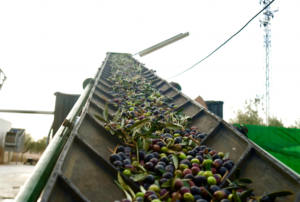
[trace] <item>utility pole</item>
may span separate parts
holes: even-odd
[[[260,21],[260,25],[264,30],[264,37],[265,57],[265,102],[266,122],[267,126],[269,124],[270,104],[270,58],[271,38],[271,24],[270,22],[273,17],[274,19],[274,12],[277,12],[271,10],[270,6],[264,11],[262,19]],[[272,0],[260,0],[260,4],[264,7],[268,5],[271,1]]]

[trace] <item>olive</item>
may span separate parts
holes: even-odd
[[[118,160],[119,162],[121,159],[122,158],[118,156],[120,155],[115,154],[111,154],[113,155],[110,155],[110,160],[113,164],[113,162]]]
[[[188,174],[183,177],[186,179],[191,179],[191,180],[195,177],[191,174]]]
[[[163,165],[159,164],[155,166],[154,169],[157,173],[163,173],[165,170]]]
[[[210,188],[209,188],[212,193],[213,193],[221,189],[219,186],[215,185],[211,185]]]
[[[231,160],[229,160],[223,163],[224,168],[225,167],[229,170],[231,170],[234,164]]]
[[[213,194],[214,198],[218,200],[225,199],[227,196],[226,192],[223,190],[217,190],[219,191],[215,191]]]
[[[153,164],[152,162],[149,162],[145,163],[144,167],[148,170],[153,170],[154,165]]]
[[[194,175],[198,174],[198,173],[200,170],[200,168],[196,166],[193,166],[191,169],[192,174]]]
[[[190,193],[186,192],[188,193],[184,193],[184,197],[183,195],[184,199],[184,201],[186,201],[190,202],[194,201],[194,196]]]
[[[218,158],[219,159],[215,159],[213,162],[213,166],[216,168],[220,168],[218,167],[222,166],[223,162],[222,160]]]
[[[210,175],[207,179],[208,184],[213,185],[217,184],[217,182],[215,178],[216,177],[211,176]]]
[[[118,161],[114,161],[113,164],[117,167],[124,165],[123,164],[121,161],[117,160]]]
[[[126,151],[125,150],[124,146],[120,146],[122,145],[118,146],[117,151],[116,149],[116,153],[122,152]]]
[[[165,172],[162,176],[164,178],[165,178],[169,179],[173,177],[173,173],[169,172]]]
[[[153,163],[153,165],[156,165],[158,163],[158,159],[154,157],[152,159],[151,158],[149,162]]]
[[[150,154],[146,154],[145,159],[146,162],[151,160],[154,156],[151,152]]]
[[[158,196],[156,194],[152,194],[146,198],[150,201],[151,201],[155,199],[158,199]]]
[[[161,178],[159,181],[160,186],[161,185],[167,182],[169,179],[165,178]]]
[[[153,175],[149,174],[144,180],[144,182],[148,183],[149,184],[153,184],[155,180],[155,177]]]
[[[180,189],[181,194],[189,193],[190,191],[190,189],[188,187],[182,186]]]
[[[179,188],[183,187],[184,184],[183,183],[180,179],[176,179],[174,183],[174,188],[177,189],[181,189]]]
[[[157,161],[159,162],[156,164],[161,165],[164,167],[166,166],[166,163],[163,161]]]
[[[207,200],[203,199],[200,199],[196,200],[196,202],[209,202]]]
[[[201,189],[200,188],[196,186],[192,186],[190,189],[191,193],[194,195],[201,195]]]
[[[200,186],[207,183],[207,180],[205,176],[195,176],[193,180],[194,183],[198,186]]]
[[[129,158],[125,158],[127,159],[123,160],[123,164],[126,165],[131,164],[131,160]]]
[[[218,171],[222,176],[226,173],[228,169],[225,167],[220,167]]]
[[[155,192],[159,192],[160,190],[159,186],[155,185],[157,184],[153,184],[147,189]]]

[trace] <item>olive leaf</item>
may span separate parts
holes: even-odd
[[[139,148],[143,148],[143,141],[142,137],[138,137],[136,143],[137,147]],[[137,154],[138,159],[139,157],[139,155]]]
[[[142,193],[146,193],[146,191],[142,185],[140,185],[140,190]]]
[[[125,123],[125,119],[123,117],[121,120],[121,126],[120,124],[121,128],[124,128]]]
[[[148,175],[147,173],[143,173],[141,174],[137,174],[130,176],[130,180],[131,179],[135,182],[139,182],[144,180]]]
[[[289,196],[287,195],[292,195],[293,193],[289,191],[277,191],[279,192],[275,192],[262,196],[262,198],[258,201],[263,202],[267,201],[266,199],[273,201],[278,197]]]
[[[129,127],[129,130],[132,130],[133,129],[142,127],[145,123],[149,121],[149,118],[144,119],[139,121],[136,121],[133,125]]]
[[[233,197],[234,202],[242,202],[240,198],[236,192],[236,190],[234,190],[232,191]]]
[[[164,195],[160,196],[160,199],[162,199],[166,198],[169,194],[169,192],[166,192]]]
[[[179,129],[183,129],[183,126],[179,124],[175,123],[167,122],[166,124],[165,122],[165,127],[171,129],[175,130]]]
[[[225,154],[223,158],[223,160],[229,159],[230,153],[229,152],[225,153]]]
[[[182,113],[184,109],[185,108],[180,108],[178,109],[177,109],[175,113],[179,115],[183,115],[183,113]]]
[[[203,187],[203,188],[208,195],[212,198],[213,198],[213,196],[208,190],[206,187]]]
[[[108,104],[106,101],[105,107],[103,111],[103,117],[106,122],[108,122]]]
[[[237,180],[240,176],[240,168],[236,169],[235,174],[234,172],[234,176]]]
[[[247,190],[242,192],[240,196],[241,201],[246,201],[247,197],[250,197],[253,193],[253,189],[249,189]]]
[[[133,130],[132,136],[132,140],[134,140],[136,135],[137,135],[138,131],[138,129],[134,129],[136,130]]]
[[[130,195],[126,190],[126,189],[122,187],[118,181],[114,180],[115,184],[123,191],[126,197],[126,199],[130,200],[131,201],[132,201],[132,197]]]
[[[178,169],[178,159],[177,155],[173,154],[172,155],[172,159],[175,169]]]
[[[251,182],[253,181],[248,178],[239,178],[238,180],[237,178],[237,183],[243,183],[248,184],[253,183]]]
[[[148,151],[149,148],[151,143],[150,144],[150,140],[146,138],[143,138],[143,149],[146,151]]]
[[[171,187],[172,183],[172,180],[171,179],[165,182],[161,185],[161,188],[166,188]]]
[[[190,183],[189,185],[188,181],[182,180],[184,186],[190,188]]]
[[[167,147],[171,147],[174,143],[174,139],[170,139],[167,144]]]
[[[113,116],[113,122],[118,122],[119,121],[121,117],[121,112],[119,108],[117,111]]]
[[[212,160],[213,159],[211,155],[209,154],[205,154],[202,156],[206,159],[208,159]]]
[[[129,192],[133,198],[135,198],[135,194],[134,191],[130,188],[131,187],[127,185],[123,179],[119,171],[117,177],[119,183],[123,189],[122,188],[123,192],[125,190]]]
[[[275,192],[268,194],[268,196],[273,198],[274,197],[279,197],[286,196],[294,194],[293,193],[289,191],[278,191],[280,192]]]
[[[100,116],[96,114],[93,115],[99,120],[99,121],[107,123],[107,121],[103,118]]]
[[[141,161],[139,159],[139,148],[138,143],[134,146],[136,146],[136,152],[137,162]]]
[[[170,154],[175,154],[176,152],[174,150],[170,149],[168,149],[167,153]]]
[[[142,171],[146,173],[147,171],[143,166],[138,163],[136,166],[137,167],[142,170]]]

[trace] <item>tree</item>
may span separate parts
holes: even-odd
[[[244,111],[240,110],[237,111],[237,115],[235,119],[230,119],[231,124],[232,123],[239,124],[259,125],[264,125],[263,120],[259,115],[259,106],[261,102],[260,98],[255,98],[257,99],[246,101],[245,104],[246,105]]]
[[[43,137],[43,138],[36,141],[35,144],[35,151],[39,153],[43,152],[47,146],[47,137]]]
[[[245,107],[243,111],[238,109],[236,118],[232,119],[230,119],[230,123],[235,124],[240,124],[259,125],[266,125],[263,120],[264,119],[260,117],[259,112],[264,110],[263,109],[261,100],[262,99],[258,97],[253,100],[251,99],[247,101],[245,101]],[[268,126],[280,127],[284,127],[283,121],[274,116],[271,117],[269,117],[269,122]],[[300,127],[300,123],[299,121],[299,125]]]
[[[289,126],[289,128],[299,128],[300,130],[300,120],[296,121],[295,121],[294,125]]]
[[[274,117],[269,117],[269,122],[268,126],[280,127],[284,127],[284,125],[281,120],[280,120],[273,116]]]
[[[24,139],[25,137],[24,144],[24,148],[22,153],[25,153],[31,150],[32,150],[34,140],[33,142],[33,140],[30,134],[26,133]]]
[[[43,137],[43,138],[36,141],[33,140],[30,134],[25,134],[24,148],[23,153],[27,152],[40,153],[44,151],[47,145],[46,143],[47,139],[47,137]]]

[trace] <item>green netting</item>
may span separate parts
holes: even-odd
[[[300,129],[288,128],[275,127],[271,127],[251,125],[245,125],[248,129],[248,138],[267,151],[279,160],[299,174],[300,174]]]

